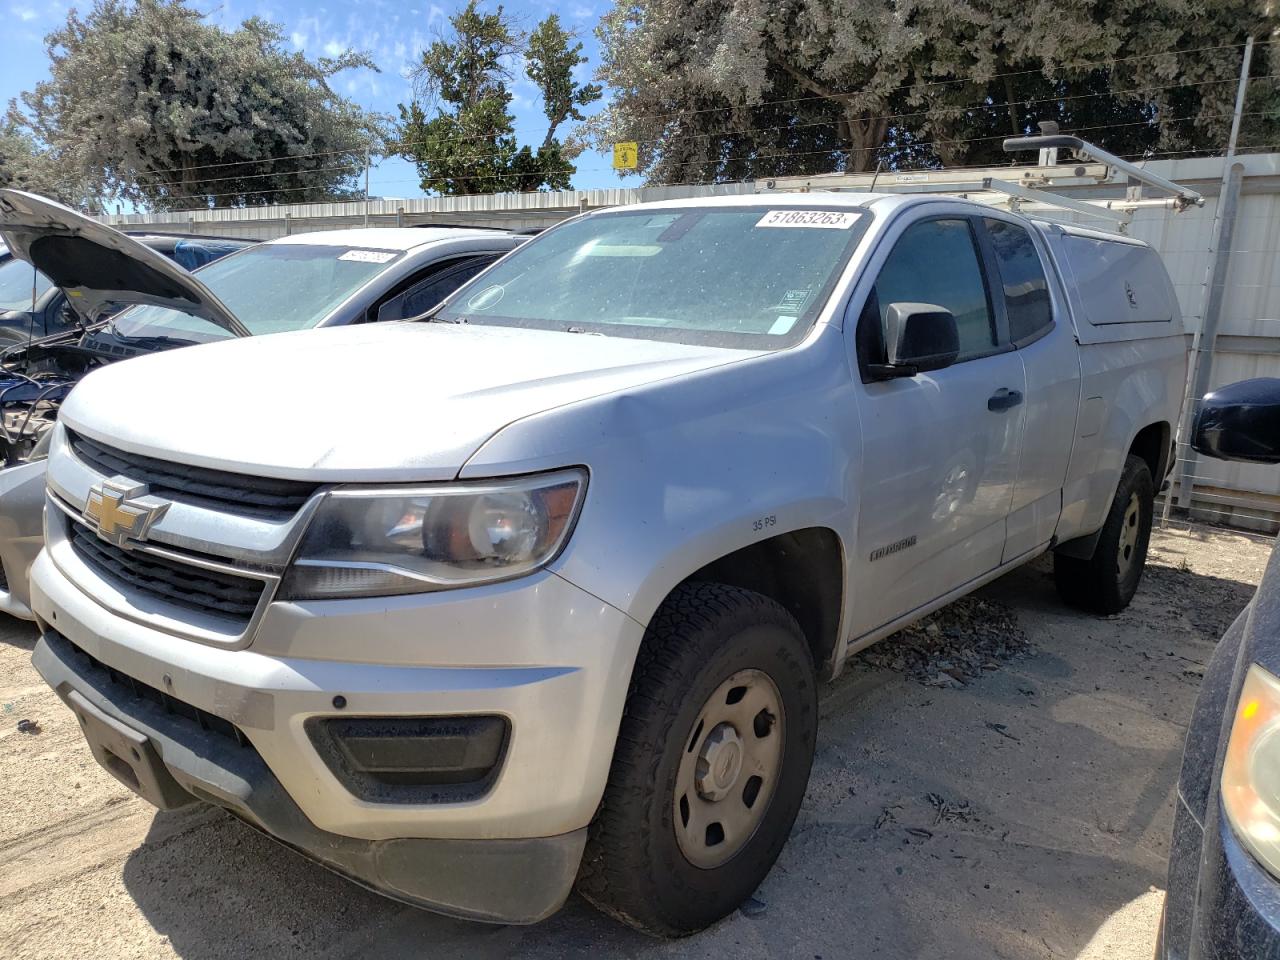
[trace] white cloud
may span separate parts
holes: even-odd
[[[579,4],[574,4],[570,10],[570,18],[577,20],[593,19],[596,15],[594,8]]]
[[[326,55],[330,57],[335,57],[343,53],[346,48],[344,45],[335,40],[329,40],[323,44],[323,50]]]
[[[295,49],[301,50],[305,48],[307,39],[305,34],[299,31],[295,31],[290,34],[290,39]]]
[[[11,13],[23,22],[30,22],[35,20],[38,16],[37,11],[32,8],[23,6],[14,6],[9,9]]]

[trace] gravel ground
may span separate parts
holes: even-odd
[[[556,918],[534,928],[489,927],[446,920],[386,901],[341,880],[210,808],[158,814],[97,768],[68,713],[29,667],[33,631],[12,621],[0,625],[0,946],[6,959],[80,957],[208,958],[298,955],[321,957],[714,957],[1057,958],[1150,960],[1161,902],[1172,799],[1187,717],[1216,638],[1248,600],[1269,554],[1271,540],[1206,528],[1156,534],[1147,576],[1132,608],[1113,618],[1093,618],[1070,611],[1057,602],[1047,560],[1025,567],[862,654],[824,691],[818,753],[803,810],[784,854],[749,906],[702,935],[675,943],[648,942],[574,900]],[[40,732],[20,732],[20,719],[37,720]]]

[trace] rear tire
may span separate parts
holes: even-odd
[[[1142,458],[1130,455],[1126,460],[1115,496],[1092,557],[1085,559],[1054,554],[1054,570],[1056,586],[1062,599],[1072,605],[1098,614],[1109,615],[1120,612],[1129,605],[1139,585],[1145,564],[1153,518],[1154,486],[1149,468]]]
[[[816,677],[808,645],[795,619],[774,600],[740,588],[711,583],[689,583],[677,588],[653,617],[636,663],[603,802],[590,830],[577,890],[596,907],[646,934],[667,937],[690,935],[729,914],[754,892],[774,864],[792,828],[805,793],[816,740]]]

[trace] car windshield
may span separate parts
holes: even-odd
[[[823,305],[857,239],[866,214],[858,208],[806,208],[754,206],[613,212],[591,215],[551,230],[521,248],[449,300],[433,317],[460,322],[491,323],[731,346],[774,348],[798,341]]]
[[[253,334],[283,332],[315,326],[356,291],[403,256],[403,252],[343,246],[287,243],[258,245],[219,260],[196,271],[200,279]],[[170,308],[147,305],[130,308],[113,319],[112,330],[119,336],[134,339],[159,337],[200,342],[226,338],[232,334],[204,319]]]
[[[34,277],[35,296],[37,300],[52,287],[52,282],[30,264],[15,257],[0,262],[0,311],[28,311],[32,310]]]

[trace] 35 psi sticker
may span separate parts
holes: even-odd
[[[849,212],[810,210],[770,210],[756,223],[756,227],[787,228],[849,229],[857,222],[858,214]]]

